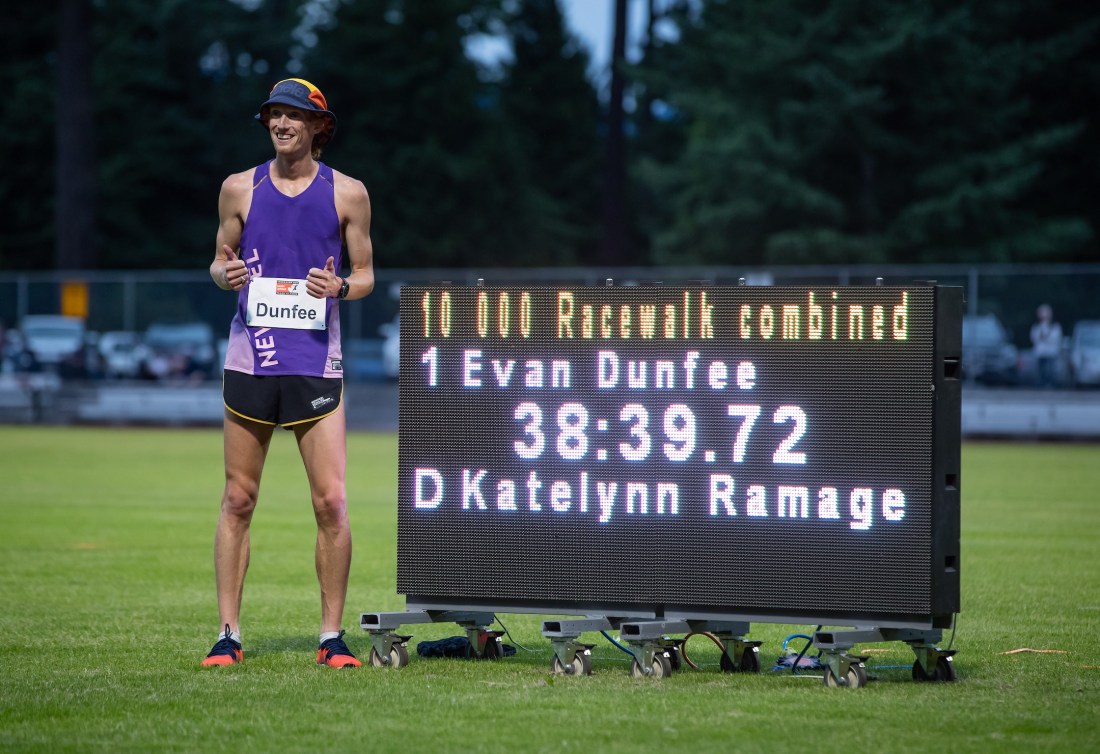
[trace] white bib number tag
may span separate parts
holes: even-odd
[[[255,277],[250,280],[246,312],[246,324],[250,326],[313,330],[326,330],[326,300],[311,297],[306,290],[306,281],[300,279]]]

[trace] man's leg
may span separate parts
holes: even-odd
[[[225,485],[215,539],[215,566],[220,626],[229,626],[231,631],[238,632],[244,581],[249,562],[250,546],[250,525],[258,498],[261,475],[274,427],[240,418],[226,410],[224,424]]]
[[[346,459],[346,432],[344,408],[342,404],[337,411],[317,421],[295,427],[295,432],[309,481],[313,507],[318,528],[316,546],[316,568],[321,594],[321,633],[339,632],[346,598],[352,550],[351,534],[347,515],[345,481]]]
[[[347,517],[345,483],[346,455],[345,412],[342,404],[336,412],[315,422],[294,428],[310,483],[312,502],[318,529],[316,548],[316,568],[321,594],[321,634],[317,657],[317,663],[339,668],[358,667],[362,665],[343,642],[344,631],[340,629],[346,597],[352,549],[350,530]]]

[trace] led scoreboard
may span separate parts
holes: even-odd
[[[959,608],[959,512],[961,288],[924,285],[859,287],[639,286],[635,287],[407,286],[401,294],[397,588],[411,607],[500,611],[944,628]]]

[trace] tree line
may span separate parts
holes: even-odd
[[[218,189],[225,176],[268,159],[271,146],[251,116],[276,80],[304,77],[320,86],[339,119],[338,133],[321,159],[365,182],[372,198],[377,263],[389,267],[938,262],[1084,261],[1097,258],[1097,92],[1100,88],[1100,19],[1085,3],[1026,0],[894,2],[883,0],[600,0],[615,23],[610,70],[593,72],[587,50],[568,29],[555,0],[62,0],[54,4],[16,4],[5,11],[0,66],[7,89],[0,196],[6,226],[0,238],[0,267],[6,270],[192,268],[206,265],[213,252]],[[497,60],[471,54],[474,43],[489,39],[509,51]],[[631,39],[626,22],[628,10],[643,13],[644,31]]]

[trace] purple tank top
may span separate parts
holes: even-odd
[[[335,207],[333,170],[320,162],[316,178],[305,191],[294,198],[281,193],[270,178],[268,161],[254,170],[252,202],[242,232],[239,255],[245,262],[251,276],[305,279],[311,267],[323,268],[330,255],[337,271],[342,267],[342,244],[340,223]],[[250,327],[245,324],[248,289],[246,285],[239,293],[237,311],[232,321],[224,368],[255,375],[304,375],[324,377],[343,377],[338,299],[324,298],[326,330]]]

